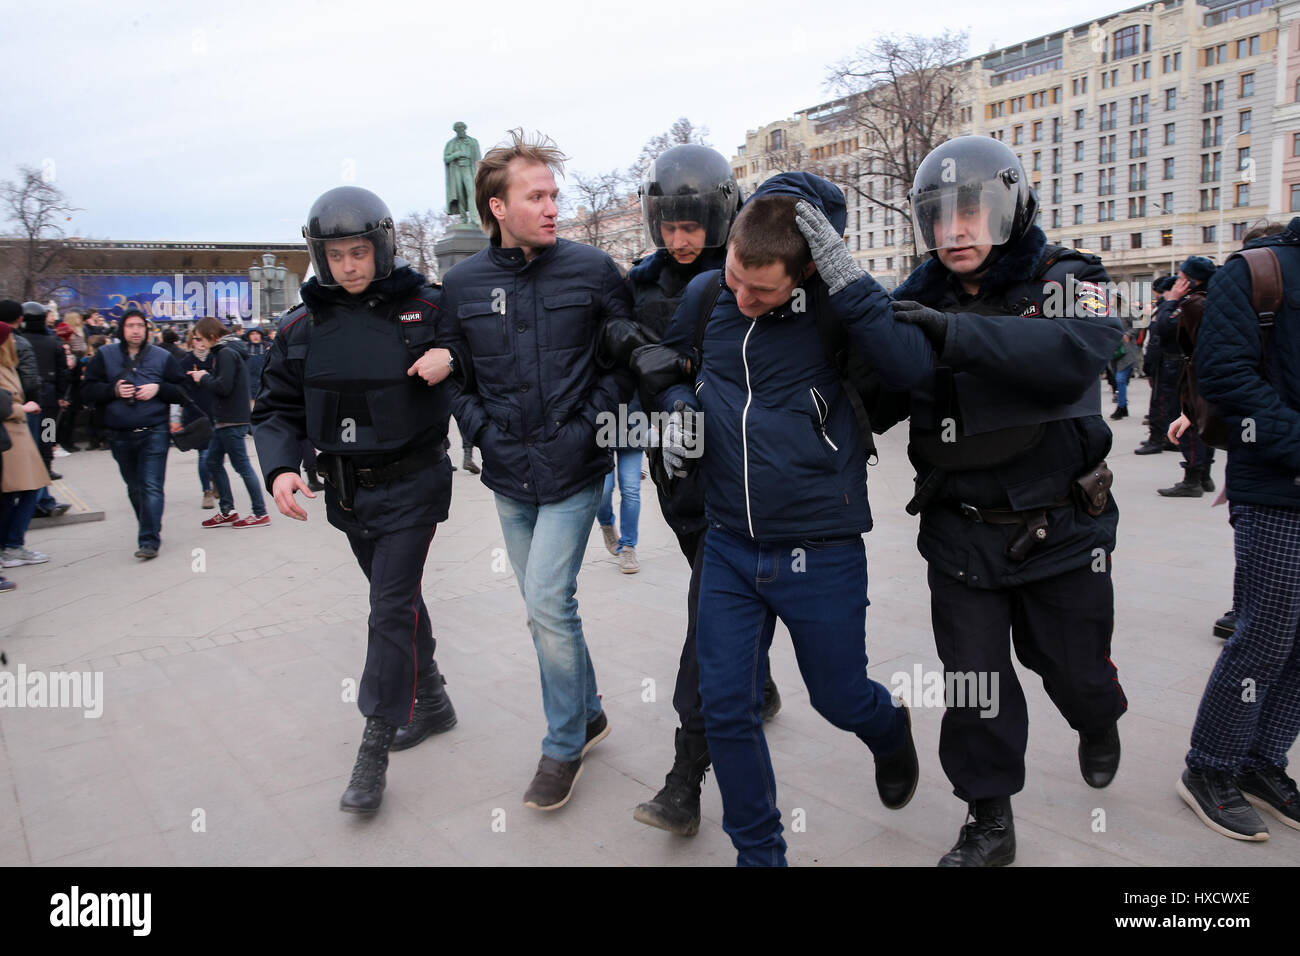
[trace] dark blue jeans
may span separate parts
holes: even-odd
[[[785,852],[775,782],[760,715],[767,672],[767,657],[778,616],[787,625],[812,707],[834,726],[854,733],[877,754],[891,753],[903,739],[904,718],[884,686],[866,676],[865,611],[868,604],[866,558],[861,536],[816,541],[756,542],[712,525],[703,549],[698,620],[697,648],[706,735],[724,807],[723,825],[738,851],[738,865],[785,865]]]
[[[244,481],[254,515],[259,517],[267,514],[260,480],[252,466],[246,450],[245,437],[249,434],[250,425],[236,425],[213,429],[206,460],[209,475],[216,487],[219,499],[219,507],[222,514],[228,514],[234,510],[233,496],[230,483],[224,465],[224,460],[228,455],[231,464]]]
[[[112,453],[127,488],[129,498],[138,521],[138,547],[157,549],[160,545],[160,534],[164,504],[164,480],[167,456],[170,445],[169,427],[166,422],[138,431],[114,430],[110,432]]]
[[[21,549],[25,547],[25,534],[34,514],[37,505],[39,490],[29,490],[18,492],[6,492],[0,499],[0,549]]]

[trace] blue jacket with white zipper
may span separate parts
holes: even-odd
[[[671,410],[677,400],[702,413],[702,453],[696,466],[703,468],[707,519],[736,534],[763,541],[843,537],[869,531],[872,525],[866,485],[866,448],[850,403],[842,392],[839,370],[829,361],[817,328],[815,309],[828,300],[835,317],[843,322],[853,347],[871,359],[886,388],[909,389],[931,379],[934,353],[919,328],[895,321],[888,293],[868,274],[827,299],[815,273],[790,302],[754,320],[740,313],[734,295],[724,286],[708,321],[693,386],[675,385],[657,396],[661,409]],[[841,234],[846,224],[846,203],[838,187],[818,177],[802,172],[776,175],[761,185],[750,200],[773,195],[795,195],[820,208]],[[718,281],[718,273],[705,273],[691,282],[662,343],[688,355],[693,351],[696,319],[710,283]]]

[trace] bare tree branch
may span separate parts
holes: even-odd
[[[9,234],[22,240],[17,267],[17,278],[22,287],[22,296],[27,299],[46,296],[61,285],[61,276],[51,275],[60,269],[65,257],[63,225],[78,208],[71,205],[60,189],[37,168],[23,165],[18,167],[17,180],[0,182],[0,216],[14,227]]]
[[[711,146],[707,138],[710,132],[707,127],[697,127],[688,118],[683,116],[674,121],[669,130],[651,137],[643,146],[635,162],[628,169],[627,176],[634,184],[644,180],[657,157],[671,147],[684,144],[695,144],[705,146]]]
[[[412,211],[396,223],[396,239],[398,254],[409,262],[414,268],[432,281],[437,281],[439,267],[434,245],[445,233],[456,217],[431,209],[422,212]]]

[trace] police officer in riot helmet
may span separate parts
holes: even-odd
[[[283,515],[307,521],[307,513],[293,496],[316,497],[299,473],[304,440],[319,450],[318,468],[325,484],[327,520],[345,534],[370,587],[368,650],[357,703],[367,722],[353,773],[339,807],[352,813],[378,810],[385,785],[389,749],[401,750],[455,726],[456,716],[436,664],[430,616],[420,592],[423,567],[437,525],[448,517],[452,472],[444,451],[450,404],[441,382],[457,368],[451,353],[437,344],[440,290],[396,256],[394,223],[386,205],[374,193],[350,185],[329,190],[315,201],[303,230],[315,275],[301,288],[302,304],[285,315],[271,348],[253,414],[257,451],[267,487]]]
[[[691,280],[703,272],[724,268],[727,238],[743,198],[729,163],[719,152],[701,145],[683,143],[658,155],[639,189],[646,240],[656,252],[634,264],[627,277],[634,303],[634,322],[614,321],[607,326],[605,354],[618,365],[633,368],[640,386],[631,409],[641,408],[641,395],[652,396],[683,373],[678,352],[657,346],[673,317]],[[697,479],[676,480],[667,473],[657,446],[646,449],[661,508],[693,570],[688,591],[688,627],[680,659],[673,702],[681,723],[675,733],[675,759],[662,789],[633,812],[637,821],[682,835],[694,835],[700,823],[700,791],[710,762],[700,701],[696,638],[700,559],[706,528],[702,487]],[[769,675],[764,694],[763,718],[770,719],[781,709],[780,695]],[[610,551],[627,536],[616,538],[603,527]]]
[[[938,356],[932,384],[911,393],[909,456],[917,470],[916,493],[907,510],[920,516],[918,548],[927,560],[935,641],[949,687],[965,693],[949,693],[940,739],[940,760],[957,796],[969,803],[968,822],[940,866],[1006,865],[1016,856],[1010,796],[1023,788],[1028,722],[1026,703],[1011,661],[1012,646],[1022,664],[1039,674],[1052,701],[1080,737],[1077,761],[1086,784],[1105,787],[1117,771],[1120,753],[1117,721],[1127,705],[1109,656],[1114,615],[1110,557],[1119,519],[1105,462],[1112,436],[1100,412],[1100,376],[1123,333],[1110,312],[1102,261],[1090,253],[1050,245],[1035,222],[1037,199],[1014,152],[992,137],[964,136],[938,146],[919,166],[909,198],[918,252],[930,254],[895,292],[895,318],[923,329]]]

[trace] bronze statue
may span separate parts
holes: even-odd
[[[466,123],[457,121],[453,127],[457,135],[446,143],[444,150],[444,160],[446,178],[447,214],[461,217],[462,222],[479,225],[480,221],[474,199],[474,180],[477,164],[482,160],[478,141],[466,134]]]

